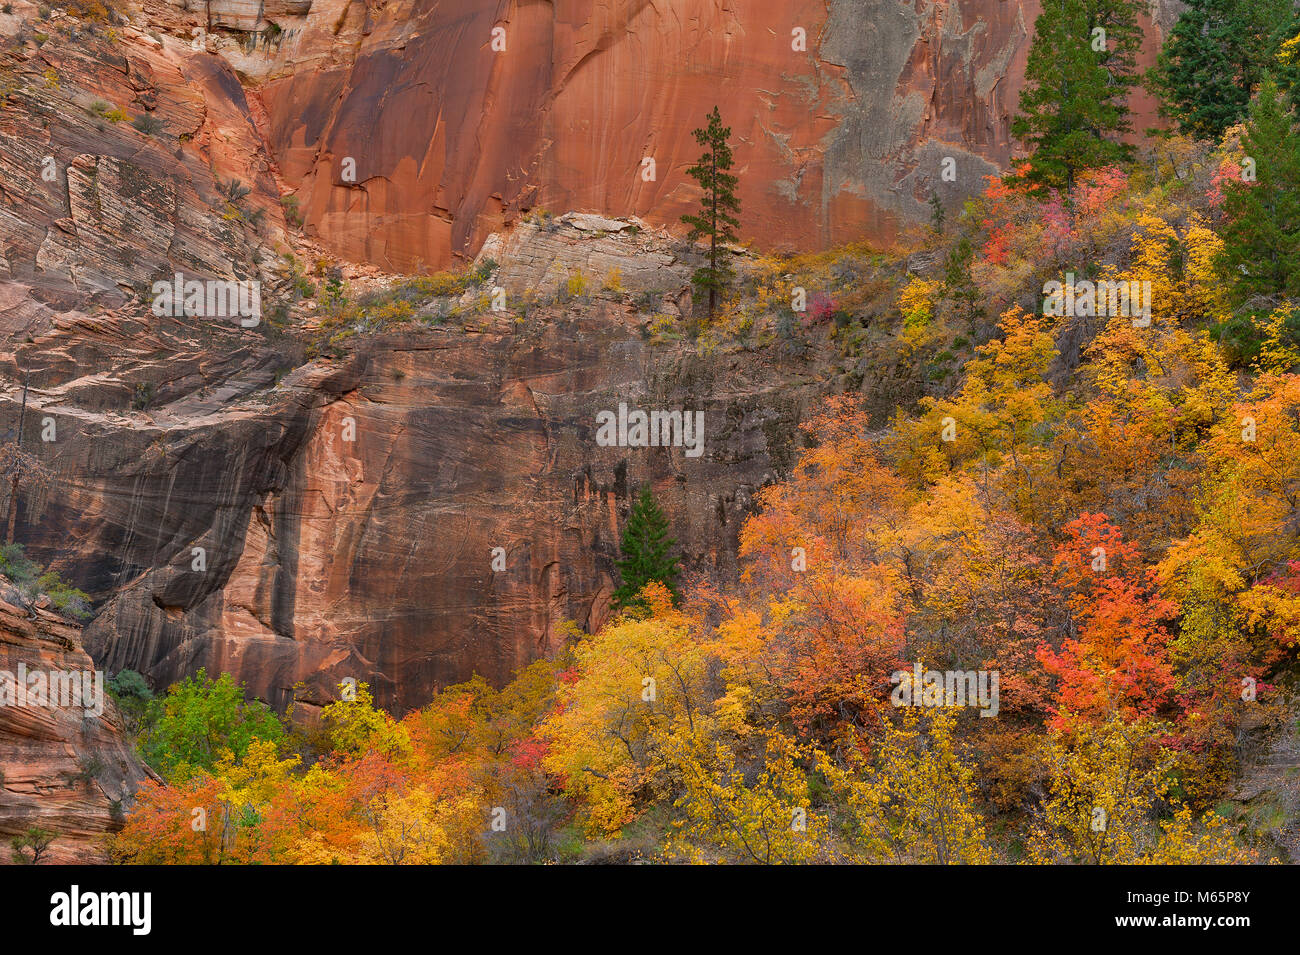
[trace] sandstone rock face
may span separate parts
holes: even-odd
[[[496,682],[560,644],[564,620],[596,628],[607,614],[621,521],[639,484],[649,481],[676,524],[688,571],[729,574],[735,570],[736,537],[754,491],[789,463],[796,422],[821,385],[784,383],[755,355],[704,360],[674,346],[648,345],[629,305],[601,300],[550,312],[531,329],[509,322],[475,332],[435,330],[373,339],[350,362],[307,365],[268,390],[273,366],[268,351],[245,346],[241,360],[190,371],[192,388],[208,373],[223,375],[203,388],[226,399],[212,408],[199,393],[182,393],[144,414],[94,407],[109,403],[115,372],[105,370],[103,387],[69,382],[59,357],[64,335],[123,337],[124,324],[54,330],[32,348],[57,359],[34,380],[27,421],[50,415],[60,422],[56,482],[20,509],[19,538],[104,602],[88,630],[87,646],[110,672],[129,666],[165,685],[201,666],[232,673],[254,693],[283,708],[301,681],[300,700],[324,703],[344,676],[370,682],[380,701],[399,710],[424,703],[434,689],[479,673]],[[603,448],[595,445],[596,412],[630,407],[705,411],[705,453],[689,458],[683,448]],[[0,430],[13,426],[17,394],[0,406]],[[173,353],[155,373],[186,372],[185,356]],[[504,549],[505,571],[490,569],[496,547]],[[195,570],[195,548],[203,548],[204,568]],[[101,368],[114,360],[104,345]]]
[[[185,11],[196,15],[211,28],[223,28],[248,32],[267,30],[269,25],[281,19],[305,15],[311,8],[313,0],[177,0],[176,5]]]
[[[72,305],[112,307],[147,299],[150,282],[182,271],[193,277],[264,279],[264,263],[273,257],[263,248],[283,229],[279,191],[243,92],[229,65],[167,36],[162,42],[126,26],[111,42],[102,31],[67,39],[55,34],[38,47],[22,20],[0,17],[0,78],[13,89],[0,108],[0,279],[26,287],[31,295],[9,292],[0,308],[33,310],[31,299],[60,311]],[[231,202],[226,187],[236,179],[246,193]],[[144,128],[108,115],[115,108]]]
[[[764,245],[805,249],[858,238],[888,240],[901,225],[925,219],[932,189],[952,210],[1009,162],[1015,146],[1010,133],[1039,2],[978,0],[798,0],[774,5],[768,0],[686,0],[668,5],[639,0],[562,0],[546,4],[501,5],[495,0],[398,0],[379,6],[318,0],[305,16],[279,16],[285,39],[250,53],[232,44],[221,50],[244,74],[259,80],[271,149],[301,202],[310,229],[340,255],[400,272],[442,267],[457,257],[473,257],[483,240],[530,209],[576,210],[674,225],[696,200],[697,189],[684,172],[700,152],[690,133],[716,104],[731,127],[742,203],[742,234]],[[1151,64],[1177,3],[1155,0],[1143,67]],[[1152,103],[1138,96],[1134,128],[1154,123]],[[938,181],[945,157],[955,160],[956,182]],[[797,28],[806,34],[806,50],[795,50]],[[344,178],[345,159],[355,164],[355,177]],[[644,176],[646,159],[654,160],[654,178]]]
[[[651,292],[666,286],[685,287],[693,271],[672,251],[671,236],[661,230],[650,234],[639,220],[611,219],[588,214],[566,214],[553,219],[524,221],[505,234],[494,234],[482,245],[477,262],[496,262],[495,282],[510,295],[554,294],[578,273],[597,287],[612,283],[632,293]]]
[[[53,862],[104,862],[102,843],[104,835],[118,829],[134,792],[148,773],[123,737],[120,715],[105,693],[105,708],[99,716],[73,706],[0,705],[0,833],[5,847],[0,851],[8,862],[10,839],[34,826],[56,833],[47,858]],[[95,670],[95,665],[81,646],[79,626],[40,606],[29,611],[0,597],[0,671],[16,676],[24,666],[26,673],[82,673]]]
[[[491,240],[484,253],[501,255],[493,279],[513,295],[554,292],[561,279],[582,270],[590,283],[585,296],[531,310],[527,319],[474,315],[469,328],[446,327],[357,339],[353,357],[291,368],[287,339],[195,318],[159,318],[126,308],[89,315],[77,310],[57,311],[9,288],[12,336],[1,354],[0,435],[15,434],[28,381],[24,437],[55,475],[47,487],[21,491],[17,539],[97,599],[86,647],[109,672],[136,668],[161,688],[200,667],[229,672],[275,706],[324,703],[344,676],[370,682],[379,701],[400,710],[424,703],[435,689],[479,673],[498,683],[562,642],[566,620],[593,629],[607,616],[621,521],[639,484],[649,481],[676,525],[688,571],[733,574],[738,532],[754,492],[790,464],[799,417],[825,386],[802,364],[776,369],[773,357],[747,353],[702,358],[682,344],[652,345],[647,326],[656,312],[673,314],[689,280],[691,252],[632,222],[567,215]],[[620,406],[705,413],[704,449],[600,447],[595,440],[597,414]],[[491,570],[494,547],[505,552],[505,570]],[[56,441],[40,440],[46,421],[54,422]]]

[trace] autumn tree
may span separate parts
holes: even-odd
[[[428,864],[481,862],[487,856],[481,836],[490,823],[482,789],[461,764],[453,759],[415,771],[406,752],[384,752],[380,746],[367,746],[363,754],[333,752],[322,757],[304,773],[297,755],[281,758],[271,740],[252,739],[239,759],[227,748],[210,771],[196,769],[166,785],[146,780],[121,832],[111,840],[110,850],[115,861],[137,864]],[[350,748],[359,738],[351,733],[342,737]]]
[[[853,727],[859,727],[876,700],[887,694],[890,674],[899,667],[904,641],[904,602],[896,572],[880,564],[838,569],[826,563],[811,568],[783,597],[772,597],[763,616],[750,610],[733,614],[721,627],[717,650],[726,664],[728,691],[718,706],[724,712],[765,711],[768,718],[778,713],[788,714],[800,736],[829,742]]]
[[[815,810],[809,779],[811,763],[794,741],[774,730],[737,741],[708,739],[701,733],[680,733],[665,743],[665,755],[680,783],[680,794],[673,804],[685,816],[673,848],[694,861],[712,861],[710,857],[750,864],[794,864],[829,860],[827,813]]]
[[[805,445],[788,480],[769,485],[756,494],[756,510],[741,530],[740,555],[746,562],[743,579],[767,595],[789,589],[806,570],[881,561],[892,550],[895,530],[906,510],[910,490],[884,457],[867,412],[853,395],[832,396],[800,425]]]
[[[1181,806],[1170,817],[1159,822],[1160,833],[1154,845],[1139,858],[1140,864],[1157,865],[1251,865],[1260,863],[1260,855],[1257,851],[1241,845],[1233,835],[1228,820],[1213,811],[1205,812],[1198,818],[1189,806]]]
[[[886,717],[873,759],[862,751],[852,751],[844,768],[823,757],[818,764],[829,788],[839,796],[850,823],[846,839],[861,855],[860,861],[935,864],[982,864],[993,860],[982,816],[978,810],[974,771],[954,733],[955,717],[944,709],[908,707],[897,724]]]
[[[1175,757],[1162,743],[1163,726],[1143,720],[1127,721],[1114,717],[1101,724],[1071,723],[1049,736],[1046,756],[1051,775],[1048,794],[1034,822],[1028,842],[1030,860],[1038,864],[1068,862],[1095,864],[1242,864],[1258,861],[1255,853],[1236,844],[1224,820],[1212,811],[1197,817],[1189,807],[1169,799],[1169,773]],[[1173,801],[1172,814],[1161,820],[1159,812],[1165,801]]]
[[[1193,517],[1199,491],[1197,455],[1206,431],[1227,415],[1238,384],[1221,348],[1203,329],[1207,317],[1228,314],[1217,264],[1222,243],[1200,215],[1178,225],[1144,212],[1137,217],[1128,266],[1116,274],[1120,281],[1150,282],[1152,310],[1150,326],[1140,327],[1124,316],[1110,317],[1086,350],[1079,377],[1092,385],[1083,394],[1078,416],[1061,434],[1060,492],[1070,506],[1066,521],[1083,512],[1103,511],[1124,524],[1127,538],[1147,548],[1185,533]]]
[[[136,793],[134,804],[122,830],[109,840],[110,857],[117,863],[151,865],[180,864],[220,865],[247,860],[249,834],[222,799],[223,786],[217,778],[203,771],[196,771],[186,778],[166,784],[150,779],[144,780]]]
[[[1101,515],[1085,514],[1065,527],[1066,539],[1058,548],[1053,565],[1071,615],[1065,640],[1059,650],[1044,645],[1038,653],[1046,668],[1058,680],[1056,712],[1057,725],[1069,720],[1088,719],[1102,721],[1115,714],[1129,720],[1153,716],[1172,703],[1174,677],[1163,647],[1169,638],[1164,626],[1174,615],[1175,605],[1159,596],[1154,578],[1142,567],[1135,548]]]
[[[542,762],[548,749],[544,740],[533,739],[516,746],[490,779],[491,788],[484,796],[500,814],[500,825],[489,832],[486,841],[488,851],[494,860],[508,864],[530,864],[555,862],[559,854],[560,833],[572,812],[571,808],[553,789],[552,781]]]
[[[1171,764],[1171,755],[1159,743],[1160,726],[1147,721],[1128,721],[1115,714],[1099,724],[1071,720],[1067,714],[1061,728],[1050,735],[1045,756],[1050,772],[1049,792],[1035,820],[1028,845],[1031,860],[1038,864],[1073,862],[1096,864],[1134,863],[1149,844],[1157,800],[1166,793],[1165,773]]]
[[[573,663],[566,652],[553,659],[533,662],[498,691],[479,676],[440,691],[428,706],[409,715],[401,724],[409,731],[413,749],[412,764],[416,772],[439,771],[453,763],[461,767],[469,780],[481,788],[483,803],[500,809],[504,818],[484,839],[492,860],[510,863],[553,862],[557,857],[558,834],[571,810],[553,790],[552,781],[541,762],[550,750],[546,740],[537,735],[538,724],[554,707],[558,674]]]
[[[261,810],[261,838],[276,859],[302,864],[411,865],[482,863],[488,859],[483,837],[492,822],[490,806],[479,783],[463,762],[451,759],[416,769],[406,754],[370,748],[362,755],[334,754],[278,788]]]
[[[509,758],[517,749],[530,741],[537,724],[553,707],[559,673],[572,663],[567,653],[562,652],[552,659],[539,660],[521,669],[509,683],[498,690],[478,674],[467,681],[444,688],[423,708],[410,714],[401,722],[410,735],[417,763],[463,757],[475,760],[497,760]]]
[[[360,825],[350,862],[364,864],[413,864],[422,865],[481,861],[483,848],[478,836],[490,823],[476,789],[455,765],[444,766],[442,771],[415,778],[396,770],[392,775],[367,772],[366,765],[380,763],[384,758],[373,750],[356,765],[339,771],[351,789],[359,783],[366,788],[349,800]]]
[[[150,701],[146,718],[148,727],[140,741],[142,753],[149,764],[167,778],[181,777],[196,770],[211,770],[226,749],[241,758],[251,742],[260,739],[277,743],[285,737],[280,718],[261,701],[245,699],[244,691],[227,672],[212,680],[201,667],[194,675],[170,687],[166,695]]]
[[[643,618],[620,617],[575,647],[573,670],[562,675],[556,710],[542,722],[538,736],[549,745],[542,762],[548,771],[558,776],[567,792],[582,800],[586,822],[593,832],[615,832],[642,812],[655,797],[669,792],[668,766],[663,755],[663,739],[678,732],[694,732],[707,716],[709,655],[699,639],[696,623],[674,608],[667,589],[653,582],[644,589],[649,613]]]
[[[733,164],[733,155],[729,143],[730,127],[723,127],[719,110],[716,105],[708,118],[708,126],[692,131],[696,142],[705,149],[697,163],[687,169],[687,173],[698,182],[703,191],[700,213],[682,215],[682,222],[690,226],[688,240],[693,242],[705,237],[709,241],[708,264],[695,271],[691,280],[701,293],[707,293],[710,319],[715,315],[717,295],[726,287],[731,271],[724,259],[725,251],[719,248],[720,244],[738,241],[734,230],[740,224],[735,215],[739,213],[740,203],[734,191],[739,179],[729,172]]]
[[[133,734],[139,733],[145,722],[148,705],[154,697],[152,690],[143,676],[134,670],[122,669],[109,679],[106,685],[129,732]]]
[[[321,718],[335,753],[358,758],[374,751],[388,757],[405,757],[411,754],[411,743],[408,730],[391,716],[376,706],[367,683],[340,684],[341,698],[322,708]]]
[[[1268,685],[1270,673],[1286,671],[1300,646],[1300,606],[1295,598],[1300,582],[1293,580],[1289,569],[1300,557],[1300,463],[1294,450],[1300,440],[1300,375],[1264,375],[1215,427],[1202,445],[1204,475],[1196,522],[1185,537],[1169,544],[1158,567],[1168,595],[1180,606],[1179,628],[1167,648],[1189,716],[1181,727],[1180,786],[1190,800],[1206,804],[1228,788],[1237,770],[1237,755],[1249,725],[1264,722],[1279,705]]]
[[[922,398],[920,417],[895,416],[893,432],[884,442],[901,474],[915,480],[932,481],[959,470],[972,476],[978,485],[991,490],[997,480],[1010,508],[1032,523],[1044,518],[1046,509],[1054,506],[1053,497],[1043,483],[1044,471],[1055,468],[1048,445],[1052,425],[1060,418],[1061,402],[1044,376],[1057,350],[1046,319],[1015,306],[1003,314],[999,323],[1000,336],[979,347],[975,358],[966,363],[966,378],[959,392],[951,398]]]
[[[1000,693],[1002,720],[976,720],[982,733],[984,724],[1004,724],[1016,716],[1037,720],[1048,705],[1049,689],[1036,655],[1037,647],[1057,623],[1058,609],[1050,589],[1046,549],[1037,528],[997,503],[994,496],[965,474],[935,481],[925,498],[910,510],[899,531],[899,547],[906,556],[904,592],[911,595],[906,634],[907,651],[939,668],[999,670],[1001,676]]]
[[[903,645],[907,600],[903,578],[909,557],[900,547],[899,529],[907,508],[908,489],[883,461],[860,403],[847,396],[832,398],[802,425],[808,445],[787,481],[771,485],[757,494],[758,511],[741,528],[742,585],[744,598],[723,608],[715,649],[724,662],[729,686],[722,707],[736,714],[746,711],[790,716],[800,736],[828,740],[859,722],[865,711],[887,691],[890,672],[897,668]]]

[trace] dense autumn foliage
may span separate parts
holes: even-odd
[[[1231,134],[1217,151],[1173,137],[1137,168],[1086,171],[1068,197],[998,182],[966,210],[960,255],[947,261],[984,292],[980,312],[968,308],[962,279],[907,276],[897,286],[900,349],[966,349],[960,375],[887,416],[871,415],[854,396],[833,396],[806,417],[804,445],[787,477],[761,490],[740,536],[741,579],[683,581],[682,600],[651,582],[633,607],[498,690],[479,680],[444,689],[424,708],[398,720],[378,710],[362,685],[289,733],[246,740],[144,788],[112,850],[132,862],[396,863],[618,859],[757,862],[1244,862],[1269,856],[1225,805],[1250,739],[1294,717],[1287,695],[1300,648],[1300,353],[1286,336],[1292,306],[1274,302],[1254,327],[1258,346],[1247,361],[1211,335],[1230,315],[1219,262],[1222,177],[1239,143]],[[1149,323],[1118,315],[1049,315],[1037,289],[1083,261],[1098,262],[1092,277],[1151,284]],[[896,690],[924,670],[996,673],[998,706],[897,705]]]

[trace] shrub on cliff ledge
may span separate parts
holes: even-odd
[[[15,595],[21,604],[30,610],[37,598],[43,594],[49,597],[54,608],[66,615],[80,620],[90,617],[90,604],[88,595],[67,583],[56,571],[43,571],[40,566],[26,557],[23,546],[19,544],[0,545],[0,573],[10,579]]]
[[[16,864],[39,864],[44,858],[50,846],[56,838],[56,833],[37,826],[31,826],[21,835],[13,838],[10,843],[12,851],[11,861]]]
[[[117,10],[112,0],[70,0],[66,8],[68,13],[85,20],[108,23],[114,23],[124,19]]]
[[[134,670],[124,669],[119,671],[107,681],[107,688],[124,719],[128,732],[139,733],[145,724],[148,705],[154,698],[153,692],[143,676]]]
[[[26,557],[23,546],[19,544],[0,545],[0,573],[8,577],[16,585],[21,586],[35,581],[40,573],[40,567]]]
[[[88,595],[64,581],[56,572],[49,571],[41,575],[37,582],[37,589],[48,596],[56,609],[68,616],[81,620],[89,618],[91,614],[90,604]]]

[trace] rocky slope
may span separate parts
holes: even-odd
[[[97,715],[77,706],[0,705],[0,836],[4,844],[0,857],[9,862],[11,838],[35,826],[56,834],[46,858],[54,862],[103,862],[102,836],[119,828],[133,793],[148,773],[123,737],[121,718],[105,693],[103,713]],[[88,672],[96,667],[81,645],[80,628],[39,603],[29,610],[0,596],[0,673],[16,677],[21,665],[28,672]],[[11,592],[1,577],[0,589]]]
[[[265,243],[282,225],[278,189],[270,175],[271,163],[250,115],[246,97],[229,65],[172,37],[129,26],[108,26],[61,16],[40,20],[35,5],[18,0],[0,19],[0,279],[0,330],[10,335],[29,334],[33,327],[47,327],[55,313],[71,308],[115,307],[139,297],[152,281],[180,270],[197,277],[264,278]]]

